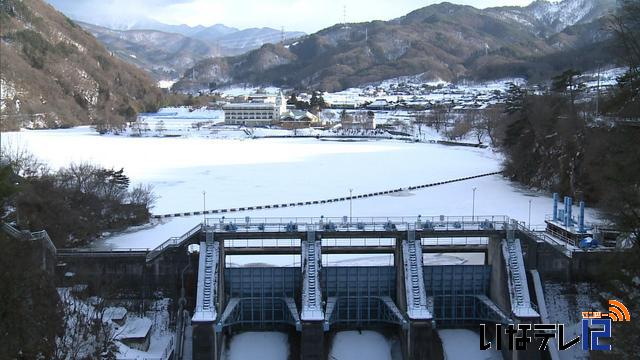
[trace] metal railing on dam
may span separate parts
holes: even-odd
[[[302,217],[258,218],[254,217],[236,218],[211,218],[205,219],[204,226],[206,230],[222,234],[241,233],[304,233],[308,231],[320,231],[332,233],[360,233],[365,234],[375,232],[391,232],[413,230],[424,232],[438,232],[449,231],[453,232],[474,231],[501,231],[510,220],[508,216],[500,215],[470,216],[420,216],[398,217]]]
[[[203,223],[196,225],[180,236],[171,237],[154,248],[77,248],[57,249],[58,257],[116,257],[135,256],[144,257],[147,262],[152,262],[166,250],[190,244],[198,244],[205,233],[211,233],[217,241],[223,241],[226,253],[249,254],[279,254],[300,253],[300,242],[310,230],[322,234],[322,253],[357,252],[384,253],[393,251],[395,244],[394,239],[409,231],[416,231],[416,239],[421,239],[422,246],[436,251],[447,251],[482,250],[488,243],[487,238],[494,236],[502,236],[509,229],[522,236],[544,243],[566,257],[571,258],[575,253],[586,252],[609,252],[617,249],[602,247],[591,249],[581,249],[546,232],[533,230],[504,215],[450,216],[417,216],[378,217],[282,217],[206,218]]]

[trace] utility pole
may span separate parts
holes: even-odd
[[[529,203],[528,220],[528,228],[530,231],[531,227],[531,213],[532,201],[530,198]]]
[[[203,190],[202,192],[203,198],[203,224],[207,221],[205,221],[206,219],[205,215],[206,209],[206,191]]]
[[[475,187],[472,188],[473,193],[472,200],[472,222],[474,221],[475,215],[475,195],[477,188]]]
[[[600,89],[600,85],[601,71],[601,67],[599,64],[598,68],[597,85],[596,104],[596,117],[598,117],[599,113],[599,107]]]
[[[351,187],[349,190],[350,194],[349,201],[349,211],[350,215],[349,219],[351,225],[352,222],[352,194],[353,190]]]

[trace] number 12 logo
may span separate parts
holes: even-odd
[[[611,329],[612,319],[597,318],[593,319],[582,319],[582,348],[587,351],[591,350],[604,351],[611,351],[611,344],[600,344],[599,339],[611,338]]]

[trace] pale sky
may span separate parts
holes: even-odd
[[[438,0],[386,0],[382,1],[360,0],[173,0],[46,0],[71,17],[85,16],[86,20],[97,17],[104,17],[117,20],[147,17],[169,24],[203,25],[208,26],[218,23],[239,28],[261,27],[284,28],[288,31],[302,31],[310,33],[343,21],[343,10],[346,5],[346,22],[360,22],[374,20],[387,20],[404,15],[416,9],[442,1]],[[497,6],[526,6],[533,0],[449,0],[449,2],[483,8]]]

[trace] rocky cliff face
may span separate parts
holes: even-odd
[[[0,46],[1,60],[0,83],[2,90],[0,101],[3,129],[15,129],[22,126],[38,128],[47,127],[61,127],[82,124],[112,124],[116,126],[137,112],[153,108],[159,101],[161,93],[144,73],[132,65],[125,63],[110,53],[87,32],[50,6],[40,0],[4,0],[0,5]]]
[[[616,7],[616,0],[572,0],[556,1],[538,0],[525,7],[505,7],[490,9],[486,10],[495,16],[507,21],[513,21],[519,23],[537,33],[549,35],[560,32],[571,26],[590,22],[600,18],[606,15]]]

